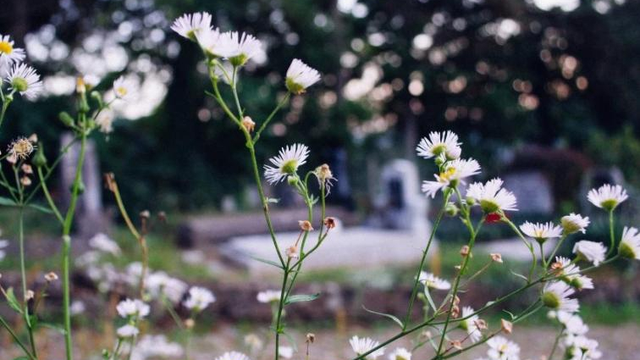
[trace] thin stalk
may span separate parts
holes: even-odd
[[[82,181],[82,171],[86,150],[86,133],[84,130],[81,135],[80,151],[77,164],[69,210],[68,208],[63,226],[63,236],[62,268],[63,276],[63,298],[65,338],[66,360],[73,360],[73,354],[71,328],[70,295],[70,261],[71,239],[70,235],[78,199],[79,195],[80,185]]]
[[[527,241],[525,237],[515,224],[505,216],[502,216],[502,221],[508,224],[512,229],[520,238],[529,250],[532,256],[532,264],[526,281],[531,282],[537,265],[537,260],[533,246],[530,242]]]
[[[550,360],[552,360],[559,344],[559,342],[564,330],[564,327],[562,327],[559,332],[555,339],[554,343],[551,350],[550,354],[547,359]]]
[[[438,227],[443,217],[445,212],[446,206],[450,197],[450,191],[445,195],[442,208],[438,214],[434,225],[430,234],[419,265],[415,275],[415,279],[412,291],[410,298],[409,304],[403,325],[402,329],[405,330],[409,323],[414,303],[417,296],[418,289],[419,285],[420,275],[424,267],[429,250]]]
[[[290,98],[290,94],[288,91],[287,93],[270,114],[265,120],[257,131],[253,138],[252,142],[255,144],[259,139],[262,132],[264,131],[275,115],[281,108],[289,99]]]
[[[561,238],[558,241],[556,245],[548,258],[547,257],[546,264],[550,264],[552,262],[553,258],[557,252],[560,248],[562,244],[567,237],[566,233],[565,235],[564,233]]]
[[[613,253],[615,245],[615,238],[614,217],[614,211],[612,208],[609,212],[609,218],[610,238],[610,247],[608,251],[607,256],[609,256]]]
[[[3,96],[3,103],[2,108],[0,112],[0,127],[2,126],[5,116],[7,110],[11,102],[12,101]]]
[[[14,340],[15,342],[31,360],[37,360],[29,351],[27,348],[19,338],[16,333],[12,330],[9,324],[0,316],[0,323],[7,331]]]
[[[64,224],[64,220],[58,208],[55,204],[51,196],[42,171],[42,167],[37,167],[37,171],[42,189],[49,206],[60,223],[60,224]]]
[[[289,270],[288,268],[289,264],[287,261],[284,271],[281,293],[280,299],[276,315],[275,334],[275,360],[278,360],[279,356],[279,351],[280,335],[282,331],[281,327],[282,325],[282,315],[284,307],[285,300],[285,291],[287,287],[287,282],[289,274]]]

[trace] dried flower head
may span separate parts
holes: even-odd
[[[311,223],[307,220],[300,220],[298,222],[301,229],[301,230],[306,232],[314,230]]]
[[[490,256],[492,260],[493,261],[499,263],[503,263],[503,261],[500,253],[491,253]]]
[[[326,217],[323,222],[327,229],[332,229],[336,227],[336,219],[332,217]]]
[[[53,272],[50,272],[44,275],[45,279],[48,282],[52,282],[58,280],[58,278],[57,274]]]
[[[190,329],[194,328],[195,324],[195,323],[194,319],[190,318],[184,321],[185,328]]]
[[[25,300],[30,300],[34,298],[35,296],[35,295],[34,291],[30,290],[27,290],[26,294],[25,295]]]
[[[33,174],[33,170],[31,166],[28,164],[23,164],[21,167],[22,172],[28,175]]]
[[[290,259],[295,259],[299,258],[299,255],[298,248],[296,245],[292,245],[285,250],[285,255]]]
[[[461,247],[460,254],[463,257],[467,257],[470,253],[470,247],[467,245],[465,245]]]
[[[17,160],[25,160],[31,154],[32,154],[35,149],[35,147],[32,142],[25,138],[21,137],[13,141],[10,145],[8,149],[9,157],[12,157]]]
[[[513,323],[510,322],[504,319],[501,319],[501,329],[504,333],[509,334],[511,334],[513,330]]]
[[[242,120],[241,124],[249,133],[253,132],[255,128],[255,122],[249,116],[245,116]]]
[[[306,336],[306,342],[309,343],[314,343],[315,341],[315,334],[311,333],[307,333]]]
[[[20,178],[20,182],[23,187],[27,187],[31,185],[32,184],[32,180],[27,176],[24,176]]]

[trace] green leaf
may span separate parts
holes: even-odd
[[[297,295],[292,295],[287,298],[284,305],[288,305],[293,303],[302,302],[309,302],[317,299],[320,295],[320,293],[315,293],[317,294],[303,295],[305,294]]]
[[[516,318],[516,314],[515,316],[512,312],[510,312],[504,309],[502,311],[506,313],[510,316],[512,320]]]
[[[10,307],[20,314],[23,314],[23,310],[19,302],[16,297],[14,291],[12,287],[11,287],[6,290],[5,295],[6,298]]]
[[[64,325],[51,323],[45,322],[40,322],[38,325],[38,327],[44,328],[48,328],[56,331],[63,335],[66,334],[66,331],[63,326]]]
[[[250,255],[249,255],[251,258],[257,261],[270,265],[274,266],[280,269],[283,269],[283,267],[278,263],[274,261],[269,260],[254,256]]]
[[[514,275],[528,282],[528,278],[525,276],[521,274],[515,272],[511,270],[510,272]]]
[[[367,308],[364,305],[362,306],[364,310],[370,313],[388,318],[394,321],[401,329],[404,328],[402,321],[395,316],[390,314],[374,311]]]
[[[48,214],[53,214],[53,211],[48,207],[36,204],[28,204],[27,206],[34,209],[42,212]]]
[[[0,197],[0,205],[3,206],[15,206],[17,205],[14,200],[6,197]]]

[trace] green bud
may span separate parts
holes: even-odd
[[[553,309],[557,309],[560,305],[560,300],[557,296],[557,295],[551,292],[545,292],[542,296],[542,301],[545,306]]]
[[[298,181],[298,177],[294,175],[293,176],[289,176],[287,179],[288,184],[292,186],[294,186],[296,185]]]
[[[454,203],[450,202],[448,202],[445,208],[445,212],[447,216],[453,217],[457,216],[458,212],[459,214],[459,209]]]
[[[104,107],[103,106],[103,102],[102,97],[100,93],[96,91],[92,91],[90,94],[91,98],[95,100],[99,105],[100,108]]]
[[[81,180],[80,183],[78,185],[78,195],[79,195],[83,194],[85,190],[85,186],[83,182]],[[72,183],[69,190],[73,193],[74,186]]]
[[[58,116],[60,120],[64,125],[68,127],[72,127],[74,124],[74,119],[66,112],[60,112]]]
[[[36,153],[32,160],[32,164],[37,167],[39,168],[44,166],[47,164],[47,160],[45,155],[44,152],[43,146],[40,142],[38,145]]]

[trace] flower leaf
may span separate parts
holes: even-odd
[[[5,295],[5,296],[10,307],[20,314],[23,314],[23,311],[19,301],[17,299],[15,295],[14,291],[12,287],[11,287],[6,290]]]
[[[386,317],[392,320],[402,329],[404,326],[401,320],[399,319],[395,316],[390,314],[374,311],[367,308],[364,305],[362,306],[364,310],[370,313],[381,316]]]
[[[292,295],[287,298],[285,302],[285,306],[293,303],[302,302],[308,302],[316,300],[320,296],[320,292],[315,294],[311,294],[307,295],[306,294],[296,295]]]

